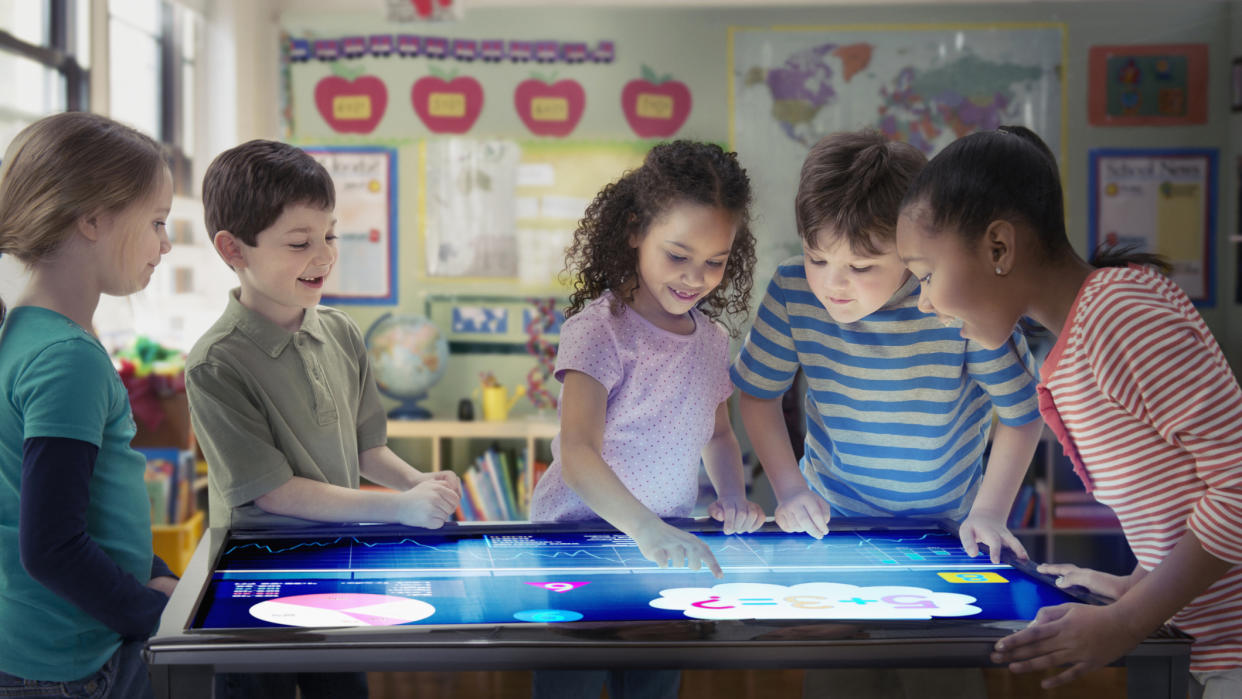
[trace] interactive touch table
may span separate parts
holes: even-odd
[[[718,580],[705,570],[661,569],[644,559],[631,539],[603,525],[502,524],[450,526],[434,531],[378,525],[350,525],[277,532],[208,530],[147,648],[159,697],[210,696],[210,672],[546,669],[600,667],[758,668],[987,666],[992,643],[1030,621],[1040,607],[1069,601],[1100,602],[1087,594],[1071,595],[1023,562],[992,564],[984,557],[969,559],[952,531],[942,523],[884,519],[832,521],[832,533],[823,540],[781,532],[771,523],[753,534],[724,536],[715,522],[678,522],[709,544],[726,575]],[[1190,640],[1167,626],[1125,657],[1130,697],[1185,696]]]

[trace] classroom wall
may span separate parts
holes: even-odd
[[[728,143],[729,132],[727,34],[732,26],[969,24],[1015,22],[1061,22],[1067,25],[1063,177],[1066,183],[1070,237],[1081,254],[1086,252],[1087,149],[1098,147],[1188,146],[1220,148],[1216,237],[1216,306],[1200,309],[1237,372],[1242,366],[1242,320],[1235,294],[1237,279],[1234,244],[1227,237],[1237,229],[1237,165],[1241,116],[1229,113],[1229,67],[1232,56],[1242,55],[1242,2],[1145,3],[1101,2],[948,5],[751,8],[639,8],[563,7],[495,8],[466,6],[465,20],[431,25],[393,25],[375,14],[282,11],[277,22],[282,31],[297,37],[400,32],[479,39],[496,37],[616,42],[616,60],[607,72],[563,65],[530,70],[557,71],[561,77],[604,75],[599,81],[585,84],[589,108],[615,99],[618,84],[638,76],[644,63],[685,83],[693,90],[694,109],[676,136]],[[1087,53],[1092,44],[1206,43],[1210,55],[1208,117],[1206,125],[1171,127],[1092,127],[1086,123]],[[382,123],[371,140],[397,148],[400,158],[400,298],[395,306],[343,306],[364,330],[386,311],[424,312],[427,295],[509,294],[521,298],[523,291],[503,284],[425,278],[425,258],[413,233],[418,225],[414,186],[420,176],[414,142],[429,135],[415,120],[401,133],[385,131]],[[457,402],[476,386],[478,372],[491,369],[509,386],[520,383],[533,362],[526,354],[473,355],[454,357],[427,404],[439,417],[453,416]],[[480,77],[490,100],[468,137],[531,138],[508,103],[513,83],[480,66],[444,65]],[[794,230],[774,230],[770,221],[785,216],[788,199],[757,201],[753,227],[768,251],[755,278],[758,298],[781,249],[797,249]],[[636,139],[615,107],[587,113],[571,140]],[[336,134],[313,119],[301,118],[284,136],[300,144],[365,143],[369,138]],[[403,71],[410,79],[429,73],[426,58],[360,60],[379,72]],[[310,100],[308,78],[293,78],[293,100]],[[393,88],[389,108],[409,108],[408,96]],[[251,86],[257,99],[273,100],[265,82]],[[257,75],[268,56],[257,50],[253,56]],[[762,152],[741,153],[746,163],[766,157]],[[239,71],[241,97],[246,93],[246,70]],[[519,400],[517,415],[532,411],[528,403]],[[766,164],[797,169],[800,162]],[[294,114],[307,114],[295,104]]]

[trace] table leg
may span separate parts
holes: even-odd
[[[208,665],[172,666],[166,665],[148,665],[154,696],[158,699],[212,699],[214,667]]]

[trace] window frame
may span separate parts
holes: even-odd
[[[15,36],[7,30],[0,29],[0,50],[34,61],[61,74],[65,81],[65,110],[70,111],[86,111],[90,106],[90,71],[81,64],[75,51],[76,44],[73,40],[76,29],[82,25],[82,18],[78,17],[78,5],[72,0],[47,0],[49,15],[47,34],[42,45],[33,44]]]
[[[159,52],[161,101],[160,108],[160,130],[159,139],[165,148],[167,161],[173,176],[174,192],[179,195],[190,196],[194,191],[193,174],[193,144],[185,142],[185,93],[187,86],[183,78],[185,22],[189,9],[181,7],[172,0],[161,0],[159,4],[160,10],[160,23]],[[198,51],[196,46],[194,61],[198,60]]]

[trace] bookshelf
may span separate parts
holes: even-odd
[[[500,421],[416,420],[390,420],[388,424],[388,439],[429,439],[431,443],[431,470],[443,470],[443,440],[455,439],[519,440],[524,442],[524,454],[527,465],[535,464],[536,445],[539,440],[551,440],[559,433],[559,421],[545,418],[529,418]],[[525,472],[527,494],[533,490],[534,467],[528,467]]]
[[[1133,568],[1135,561],[1114,514],[1088,494],[1053,434],[1045,428],[1026,479],[1015,502],[1010,522],[1011,530],[1021,540],[1031,556],[1042,562],[1070,563],[1118,574],[1128,574]]]

